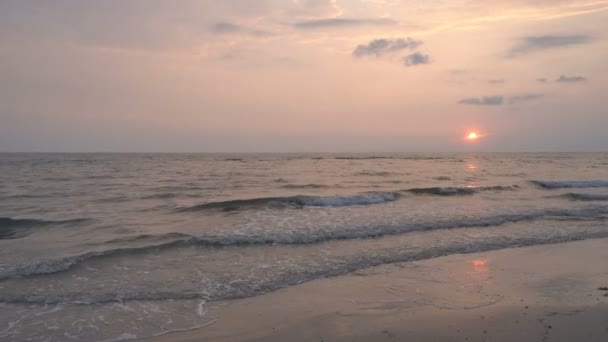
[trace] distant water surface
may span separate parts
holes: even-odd
[[[252,296],[314,279],[341,274],[384,263],[417,260],[452,254],[604,237],[608,237],[608,153],[500,154],[23,154],[0,154],[0,323],[0,340],[18,341],[27,339],[57,341],[70,340],[119,341],[196,328],[211,323],[210,302]]]

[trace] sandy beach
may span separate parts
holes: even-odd
[[[207,327],[189,332],[166,335],[149,341],[515,341],[608,341],[608,291],[601,290],[608,285],[608,238],[567,243],[510,249],[481,253],[454,255],[416,262],[391,264],[358,271],[347,275],[313,281],[252,298],[213,303],[205,307],[217,317]]]

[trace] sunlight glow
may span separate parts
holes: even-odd
[[[473,260],[473,265],[476,267],[486,266],[487,264],[487,260],[479,259],[475,259],[477,260]]]
[[[467,135],[466,139],[470,141],[475,141],[479,139],[480,137],[481,136],[477,133],[475,132],[471,132]]]

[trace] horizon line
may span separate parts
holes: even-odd
[[[232,152],[224,151],[147,151],[0,151],[0,154],[342,154],[422,154],[459,154],[482,153],[570,153],[608,153],[608,150],[582,150],[560,151],[556,150],[552,151],[542,150],[536,151],[334,151],[330,152],[326,151],[291,151],[287,152],[271,151],[242,152],[230,151]]]

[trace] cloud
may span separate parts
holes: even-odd
[[[244,34],[256,36],[265,36],[270,34],[265,31],[253,29],[231,23],[227,22],[220,22],[212,25],[212,31],[216,34]]]
[[[310,20],[299,22],[293,25],[296,29],[311,29],[334,28],[350,27],[367,26],[380,26],[395,25],[397,22],[393,20],[385,18],[326,18],[324,19]]]
[[[239,26],[231,23],[223,22],[219,22],[221,23],[216,23],[212,28],[215,33],[220,33],[218,34],[226,33],[230,33],[239,32],[243,29]]]
[[[504,96],[483,96],[485,97],[477,98],[467,98],[463,99],[458,102],[459,104],[474,105],[497,106],[502,105],[504,100]]]
[[[528,93],[524,94],[520,94],[509,97],[508,102],[510,104],[516,104],[524,102],[526,102],[538,99],[544,97],[544,94],[532,93]]]
[[[510,96],[506,98],[503,96],[486,96],[478,98],[467,98],[463,99],[458,102],[460,104],[470,105],[491,106],[500,106],[506,103],[512,105],[526,102],[534,100],[539,99],[545,96],[544,94],[532,93],[523,93]]]
[[[555,80],[555,82],[560,83],[574,83],[583,82],[587,81],[587,78],[582,76],[571,76],[561,75],[560,77]]]
[[[110,0],[94,2],[59,0],[34,2],[22,1],[0,1],[0,36],[11,35],[21,40],[40,41],[68,42],[88,46],[99,46],[125,50],[167,51],[197,48],[210,42],[208,34],[213,32],[214,23],[223,18],[230,18],[238,23],[255,22],[274,13],[269,1],[233,0],[214,1],[210,0],[181,0],[179,6],[175,6],[174,2],[163,0],[134,0],[130,1]],[[259,35],[263,31],[251,30],[242,30],[240,34]],[[230,30],[230,27],[220,25],[219,30]]]
[[[487,81],[489,82],[487,83],[492,84],[504,84],[505,82],[505,80],[503,79],[492,79]]]
[[[542,36],[530,36],[522,38],[520,42],[511,48],[506,57],[516,57],[539,51],[585,44],[589,43],[594,39],[587,35],[544,35]]]
[[[430,62],[430,56],[428,55],[423,54],[419,52],[415,52],[415,53],[408,55],[403,58],[403,64],[406,66],[413,66],[425,64],[429,64]]]
[[[402,39],[376,39],[371,41],[367,44],[358,45],[352,53],[353,56],[358,58],[368,56],[372,56],[379,57],[409,49],[412,50],[421,45],[423,43],[408,37],[408,38]]]

